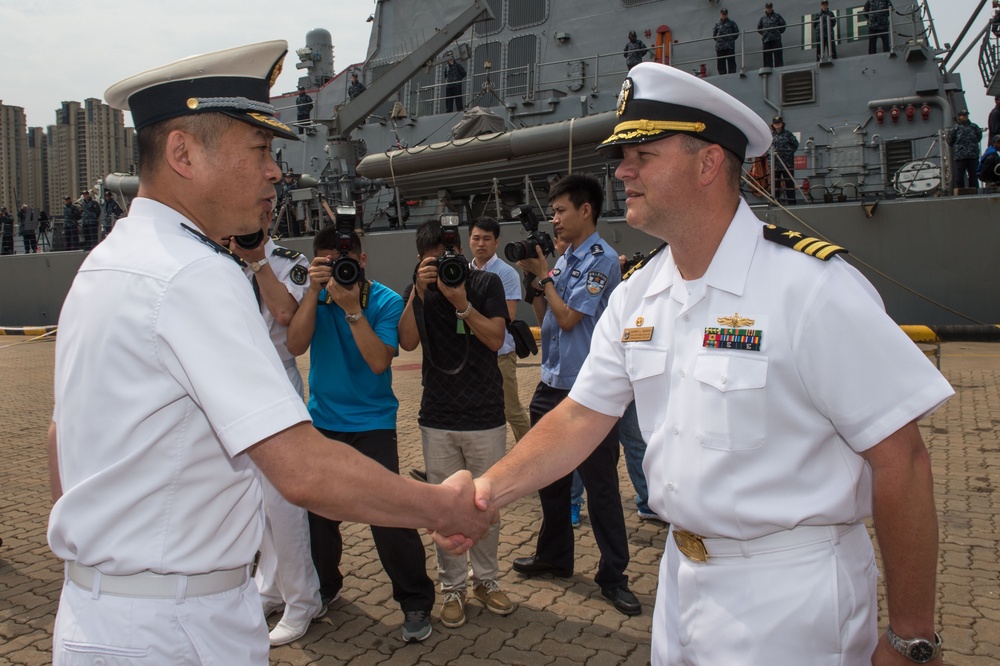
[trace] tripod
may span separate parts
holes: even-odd
[[[51,246],[48,225],[44,226],[40,226],[37,233],[40,252],[49,251]]]
[[[294,203],[288,196],[282,200],[281,205],[272,223],[270,235],[275,236],[277,231],[280,235],[292,237],[294,232],[298,232],[297,226],[297,219],[295,215]],[[283,227],[285,234],[280,234]]]

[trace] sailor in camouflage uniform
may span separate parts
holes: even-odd
[[[81,214],[79,206],[72,201],[71,197],[67,195],[64,199],[64,211],[63,236],[65,245],[65,249],[70,251],[80,249],[79,238],[79,222],[81,218]]]
[[[869,54],[875,54],[877,50],[877,42],[881,39],[884,52],[890,52],[889,39],[889,10],[893,8],[891,0],[866,0],[863,9],[863,14],[866,18],[869,38]]]
[[[773,10],[773,4],[769,2],[765,4],[765,13],[758,22],[757,30],[761,34],[763,50],[763,67],[783,67],[783,56],[781,34],[786,30],[786,23],[782,16]]]
[[[101,206],[97,201],[93,199],[89,191],[85,191],[83,195],[81,215],[81,225],[83,233],[83,249],[87,250],[91,250],[97,245],[98,227],[99,219],[101,215]]]
[[[720,11],[720,19],[713,29],[713,36],[715,40],[715,48],[717,56],[717,68],[720,75],[737,72],[735,53],[735,43],[739,36],[739,27],[735,22],[729,19],[727,9],[723,8]]]
[[[774,154],[774,172],[775,196],[787,205],[795,205],[794,166],[794,155],[800,143],[795,135],[786,129],[782,116],[774,116],[772,123],[772,150]]]
[[[623,54],[626,60],[627,68],[630,70],[641,62],[649,49],[641,40],[638,40],[635,30],[629,32],[628,37],[628,41],[624,47]]]
[[[11,255],[15,253],[13,243],[14,221],[13,217],[8,211],[5,206],[0,209],[0,236],[2,236],[2,247],[0,247],[0,255]]]
[[[953,162],[953,188],[966,188],[966,174],[968,174],[969,187],[977,187],[977,169],[980,155],[979,148],[983,133],[981,128],[969,120],[969,112],[964,109],[959,112],[957,123],[949,130],[947,141],[951,149]]]

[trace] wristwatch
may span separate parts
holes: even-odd
[[[252,262],[248,265],[253,273],[260,272],[261,268],[269,263],[268,259],[265,257],[260,260]]]
[[[463,311],[456,311],[456,317],[460,320],[466,320],[471,314],[473,307],[472,302],[469,302],[466,309]]]
[[[897,651],[914,663],[922,664],[930,662],[940,654],[942,643],[940,636],[935,632],[933,641],[923,638],[903,639],[894,632],[891,627],[886,626],[886,636],[891,646]]]
[[[550,276],[546,276],[538,281],[539,286],[544,290],[545,285],[554,282],[554,279]]]
[[[361,320],[364,315],[363,311],[360,311],[354,314],[345,314],[346,321],[350,324],[354,324]]]

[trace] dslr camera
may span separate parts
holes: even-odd
[[[555,254],[554,242],[549,234],[538,230],[539,221],[529,204],[523,204],[516,207],[511,211],[511,215],[514,219],[519,221],[528,235],[526,239],[509,243],[504,247],[504,254],[508,261],[515,262],[528,258],[537,257],[536,247],[540,247],[545,256],[551,256]]]
[[[454,214],[441,214],[440,221],[442,234],[441,241],[445,248],[444,254],[436,259],[435,264],[437,268],[439,278],[443,284],[453,287],[463,285],[469,275],[469,262],[464,256],[455,251],[455,246],[460,245],[459,228],[459,216]]]
[[[237,245],[245,250],[252,250],[258,247],[265,239],[265,234],[263,230],[257,230],[259,231],[247,234],[233,236],[232,238]]]
[[[337,206],[335,214],[336,232],[335,247],[341,256],[332,263],[332,274],[335,281],[342,286],[349,287],[357,283],[363,279],[363,271],[358,261],[351,257],[347,256],[351,248],[355,228],[356,212],[354,206]]]

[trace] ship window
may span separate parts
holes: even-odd
[[[508,20],[509,26],[513,29],[523,28],[540,24],[547,20],[548,14],[548,0],[509,0],[508,13]]]
[[[529,34],[512,39],[508,46],[508,60],[505,96],[515,95],[520,96],[530,96],[533,87],[528,84],[533,78],[534,66],[537,60],[537,35]]]
[[[815,92],[814,79],[812,70],[786,72],[781,74],[781,101],[783,106],[813,103],[815,102]]]
[[[477,21],[474,25],[474,34],[480,37],[499,33],[503,26],[503,0],[487,0],[487,3],[495,18],[490,20],[483,20]]]
[[[487,42],[476,47],[474,52],[473,59],[471,89],[470,93],[473,99],[466,106],[474,106],[482,104],[489,106],[500,103],[490,95],[485,95],[483,91],[489,90],[496,86],[503,69],[502,56],[502,44],[498,42]],[[489,69],[486,68],[489,62]]]
[[[886,140],[885,145],[888,175],[894,174],[907,163],[913,161],[913,146],[911,140]]]

